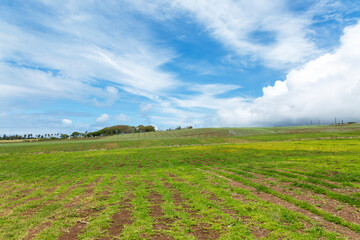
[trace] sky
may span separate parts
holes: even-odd
[[[135,126],[140,125],[153,125],[162,130],[179,126],[208,127],[239,127],[282,126],[314,124],[332,124],[335,118],[339,121],[360,121],[360,5],[358,0],[197,0],[63,0],[0,0],[0,134],[57,133],[70,133],[74,131],[94,131],[107,126],[123,124]]]

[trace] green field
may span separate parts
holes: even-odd
[[[196,129],[120,135],[101,138],[42,142],[0,143],[0,239],[178,239],[360,239],[360,125],[343,126],[320,126],[277,128],[238,128]]]

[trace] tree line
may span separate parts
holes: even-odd
[[[30,134],[18,135],[20,134],[12,135],[6,135],[0,136],[0,140],[20,140],[18,139],[25,140],[35,139],[46,140],[51,140],[64,139],[73,138],[94,137],[107,136],[119,134],[137,133],[144,132],[152,132],[156,131],[155,127],[151,125],[146,126],[142,125],[135,126],[123,125],[115,125],[117,126],[108,127],[92,132],[87,132],[83,133],[75,131],[70,135],[61,133],[49,134]]]
[[[57,139],[62,138],[62,139],[70,137],[68,136],[70,135],[60,133],[56,133],[54,134],[27,134],[21,135],[17,134],[13,135],[9,135],[3,134],[3,136],[0,136],[0,140],[16,140],[23,139],[21,140],[32,139]]]
[[[98,131],[81,133],[82,132],[73,132],[70,136],[74,138],[91,137],[108,136],[112,135],[121,134],[138,133],[145,132],[155,132],[156,130],[154,126],[150,125],[146,126],[142,125],[135,126],[123,125],[115,125],[117,126],[108,127],[98,130]]]
[[[134,126],[124,125],[115,125],[117,126],[106,127],[97,131],[91,132],[86,131],[84,133],[76,131],[69,135],[61,133],[47,134],[30,134],[18,135],[20,134],[12,135],[6,135],[0,136],[0,140],[28,140],[32,139],[49,140],[65,139],[72,138],[80,138],[89,137],[87,138],[96,137],[107,136],[119,134],[139,133],[144,132],[155,132],[156,130],[154,126],[150,125],[145,126],[143,125]],[[186,129],[191,129],[194,127],[190,126],[185,127],[177,126],[177,127],[165,129],[168,131]]]

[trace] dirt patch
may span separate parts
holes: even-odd
[[[153,236],[151,236],[151,239],[154,240],[173,240],[174,238],[170,236],[168,236],[164,234],[157,234]]]
[[[76,224],[69,229],[63,231],[59,239],[66,240],[70,240],[77,239],[77,236],[82,233],[85,229],[88,223],[88,219],[99,214],[101,211],[105,209],[105,207],[104,206],[100,206],[93,208],[89,208],[88,206],[90,202],[87,202],[83,203],[83,199],[87,197],[92,194],[93,190],[92,188],[88,188],[85,190],[85,194],[80,196],[76,196],[71,203],[66,204],[64,207],[67,208],[72,208],[74,209],[74,213],[78,215],[79,217],[83,219],[84,220],[77,221]],[[94,183],[93,183],[88,186],[92,187],[96,184]]]
[[[36,189],[26,189],[24,190],[20,190],[20,191],[16,193],[16,197],[8,199],[11,201],[14,201],[27,197],[30,193],[34,191]]]
[[[168,173],[168,177],[169,176],[172,178],[176,178],[177,176],[171,173]]]
[[[50,227],[52,223],[50,222],[44,222],[42,223],[38,226],[29,230],[28,233],[28,235],[22,240],[30,240],[36,237],[40,232],[46,228]]]
[[[221,235],[217,232],[211,229],[210,230],[210,225],[205,223],[203,223],[194,226],[190,229],[194,232],[190,233],[190,234],[194,236],[198,239],[202,240],[203,239],[218,239],[220,236]]]
[[[60,240],[75,240],[79,239],[76,237],[81,233],[83,232],[87,225],[87,223],[83,221],[78,221],[77,223],[66,232],[65,232],[57,239]]]
[[[73,186],[69,187],[70,190],[72,190],[76,188],[80,187],[80,185],[85,181],[81,180],[83,181],[76,182]]]
[[[24,200],[9,207],[4,208],[2,213],[0,213],[0,217],[6,216],[6,215],[10,214],[10,213],[13,209],[17,207],[25,204],[32,201],[40,200],[42,198],[38,196],[34,197],[32,197]]]
[[[161,195],[153,191],[148,195],[149,202],[153,205],[151,206],[150,207],[150,216],[154,217],[155,218],[159,218],[163,216],[164,214],[161,208],[161,204],[164,202]]]
[[[271,232],[272,231],[255,226],[251,228],[251,233],[257,238],[267,238],[268,236]]]
[[[46,201],[40,204],[39,205],[29,209],[22,215],[26,217],[26,218],[30,218],[37,213],[38,213],[41,208],[55,201],[53,200],[49,200],[47,201]]]
[[[154,218],[154,222],[153,226],[154,230],[160,231],[170,229],[169,225],[173,223],[175,221],[174,219],[164,218],[164,214],[162,210],[161,206],[164,202],[161,195],[153,191],[149,193],[148,198],[148,199],[151,204],[150,209],[150,216]],[[156,235],[151,238],[153,239],[173,239],[173,238],[162,233],[157,233]]]
[[[86,220],[94,216],[98,215],[101,211],[105,209],[105,207],[96,207],[98,208],[83,209],[80,211],[78,211],[79,217],[83,218],[85,220],[80,220],[76,222],[76,224],[69,229],[66,230],[62,232],[61,237],[60,235],[59,240],[77,240],[78,238],[77,236],[82,233],[86,228],[88,223],[90,223]]]
[[[96,199],[100,201],[103,201],[108,199],[110,194],[111,194],[110,188],[109,190],[105,190],[101,192],[96,193]]]
[[[117,236],[120,235],[126,225],[129,225],[133,223],[132,212],[133,212],[131,203],[131,199],[135,198],[135,196],[133,195],[128,195],[124,200],[119,203],[120,207],[119,206],[120,211],[119,211],[112,216],[112,221],[108,230],[109,237],[102,238],[105,240],[109,240],[112,239]]]
[[[83,199],[83,198],[82,194],[81,196],[77,196],[73,197],[72,201],[70,202],[65,204],[64,207],[67,208],[72,208],[83,205],[81,203]]]
[[[246,198],[246,196],[234,193],[231,193],[231,194],[233,198],[242,202],[245,203],[252,201],[254,200]]]

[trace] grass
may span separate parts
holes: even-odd
[[[175,131],[173,137],[166,132],[134,135],[139,140],[127,135],[115,136],[92,140],[16,143],[0,144],[0,239],[97,239],[101,238],[146,239],[343,239],[360,237],[360,222],[357,217],[360,213],[360,138],[340,138],[358,136],[354,126],[352,131],[341,127],[279,128],[249,129],[254,135],[240,136],[233,133],[244,129],[195,129]],[[325,139],[330,135],[337,139]],[[220,135],[209,136],[218,131]],[[225,135],[230,130],[233,136]]]

